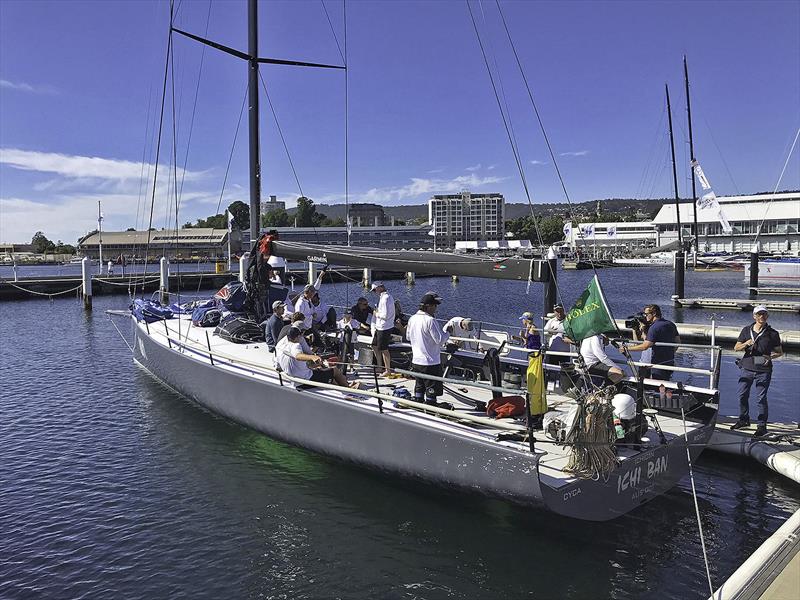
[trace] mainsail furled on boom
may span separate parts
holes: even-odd
[[[291,260],[359,268],[369,268],[382,271],[407,272],[447,276],[457,276],[541,282],[549,281],[549,268],[546,261],[537,259],[507,258],[491,258],[426,251],[398,250],[388,250],[365,247],[307,244],[277,240],[272,240],[270,254]]]

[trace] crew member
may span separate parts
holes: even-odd
[[[374,311],[372,324],[373,334],[372,349],[378,365],[384,369],[380,376],[387,377],[392,376],[391,367],[391,358],[389,350],[389,346],[391,339],[391,331],[394,326],[395,316],[395,309],[394,300],[382,282],[372,282],[371,291],[379,295],[378,303]]]
[[[294,311],[303,313],[305,317],[304,322],[304,326],[306,330],[311,329],[313,323],[314,307],[312,300],[313,296],[318,293],[321,286],[322,280],[327,268],[325,266],[320,272],[314,284],[309,283],[304,288],[302,294],[298,297],[294,306]]]
[[[766,305],[757,305],[753,310],[754,323],[743,328],[734,347],[735,351],[745,351],[744,357],[737,361],[740,371],[738,391],[740,407],[739,420],[730,428],[734,430],[750,426],[749,399],[751,388],[754,383],[758,394],[758,405],[759,409],[758,422],[754,437],[761,437],[767,433],[768,407],[767,395],[773,370],[772,361],[783,355],[780,334],[767,323],[768,315]]]
[[[541,348],[541,338],[538,330],[535,325],[533,313],[529,312],[525,312],[519,318],[523,323],[518,335],[512,337],[522,341],[526,349],[537,350]]]
[[[350,335],[349,341],[355,343],[358,333],[359,328],[361,324],[353,318],[352,309],[346,309],[342,317],[343,318],[336,322],[337,330],[341,332],[341,340],[344,341],[347,335]]]
[[[344,387],[358,387],[358,382],[348,383],[345,377],[338,368],[324,367],[320,356],[305,351],[301,341],[303,337],[300,328],[292,327],[285,338],[281,339],[276,348],[277,361],[282,371],[293,377],[320,383],[330,383],[334,382],[338,385]]]
[[[556,352],[569,352],[572,340],[566,337],[564,323],[566,315],[562,304],[556,304],[553,308],[554,316],[548,320],[544,328],[544,332],[549,336],[549,341],[548,350]],[[558,364],[565,361],[569,357],[565,357],[558,355],[554,355],[547,360],[551,364]]]
[[[453,337],[464,338],[475,338],[474,327],[471,318],[454,317],[447,322],[444,327],[444,330]],[[460,346],[465,349],[475,349],[475,344],[471,342],[459,342]]]
[[[441,345],[449,339],[449,334],[441,329],[434,318],[437,308],[441,303],[441,299],[436,293],[428,292],[421,299],[419,309],[409,320],[407,328],[407,335],[412,348],[412,361],[411,370],[418,373],[441,377],[443,373],[441,362]],[[417,377],[414,391],[415,401],[437,406],[437,398],[443,394],[443,382],[431,380],[421,377]]]
[[[614,384],[618,383],[624,376],[623,371],[606,355],[605,348],[609,342],[608,337],[602,334],[598,334],[584,339],[581,343],[580,349],[580,353],[587,367],[590,374],[600,375],[605,377]]]
[[[370,332],[370,320],[374,310],[368,303],[367,297],[359,297],[357,300],[355,305],[351,308],[353,315],[353,319],[359,323],[359,333],[367,336]]]
[[[265,337],[268,348],[270,352],[274,352],[279,338],[279,335],[284,324],[283,317],[285,306],[282,301],[275,301],[272,305],[272,314],[265,324]]]
[[[645,340],[638,344],[630,346],[622,345],[623,353],[631,351],[644,351],[652,348],[651,363],[652,361],[651,378],[668,381],[672,376],[672,370],[657,369],[659,365],[674,366],[675,346],[658,345],[659,343],[678,344],[680,340],[676,325],[672,322],[663,318],[660,307],[654,304],[648,304],[642,311],[647,321],[648,326]]]

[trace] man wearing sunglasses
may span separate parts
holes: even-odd
[[[647,321],[647,330],[646,339],[638,344],[630,346],[623,346],[623,352],[636,351],[644,351],[652,348],[651,361],[653,365],[650,376],[654,379],[667,380],[671,379],[672,371],[657,368],[661,365],[674,367],[675,347],[659,345],[658,342],[673,344],[680,343],[677,327],[673,322],[663,318],[660,307],[654,304],[648,304],[642,311]]]

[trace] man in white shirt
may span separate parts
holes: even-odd
[[[394,326],[395,316],[395,304],[393,299],[382,282],[372,282],[371,291],[379,294],[379,300],[373,313],[372,328],[373,334],[372,349],[378,365],[384,369],[380,376],[387,377],[392,376],[391,367],[391,358],[389,350],[389,345],[391,341],[391,331]]]
[[[326,269],[323,269],[319,274],[315,283],[313,284],[310,283],[304,287],[302,294],[298,297],[293,308],[293,312],[301,312],[305,315],[304,326],[306,330],[311,329],[313,322],[315,307],[312,302],[312,298],[319,291]]]
[[[623,372],[607,355],[604,348],[608,343],[608,337],[602,334],[598,334],[581,340],[580,353],[587,367],[590,374],[599,375],[603,376],[615,384],[621,380],[624,376]]]
[[[443,373],[441,362],[441,345],[449,339],[449,334],[441,329],[434,317],[437,309],[441,303],[441,299],[436,293],[428,292],[421,298],[419,310],[409,320],[407,328],[407,335],[412,348],[412,361],[411,370],[418,373],[441,377]],[[443,394],[443,382],[420,377],[416,379],[414,393],[415,401],[433,405],[437,405],[437,398]]]
[[[553,309],[555,315],[548,320],[544,327],[544,331],[549,340],[548,350],[559,352],[569,352],[572,341],[566,337],[564,325],[565,317],[565,312],[562,304],[556,304]],[[568,357],[555,355],[551,364],[555,364],[566,361]]]
[[[322,368],[322,358],[307,351],[302,342],[303,339],[301,329],[292,326],[286,336],[279,341],[276,347],[276,354],[277,362],[283,372],[292,377],[322,383],[330,383],[334,382],[338,385],[344,387],[351,387],[342,373],[336,368]],[[314,368],[309,367],[309,363],[314,364]]]
[[[444,330],[452,336],[459,338],[474,338],[475,336],[474,327],[471,318],[453,317],[444,325]],[[477,346],[475,343],[467,342],[459,342],[460,347],[469,350],[475,350]]]

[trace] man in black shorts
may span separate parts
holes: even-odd
[[[442,344],[449,340],[449,334],[435,321],[435,314],[438,307],[441,303],[441,299],[436,293],[428,292],[422,297],[417,313],[410,318],[407,327],[407,335],[412,347],[412,361],[411,370],[421,374],[442,377],[443,373],[441,362]],[[438,403],[437,398],[443,394],[443,382],[417,377],[414,392],[415,401],[436,406]]]
[[[374,310],[372,323],[373,333],[372,349],[378,365],[384,369],[380,376],[391,377],[391,358],[389,350],[391,339],[391,332],[394,326],[395,316],[395,309],[394,300],[382,282],[373,282],[371,290],[379,295],[377,304]]]

